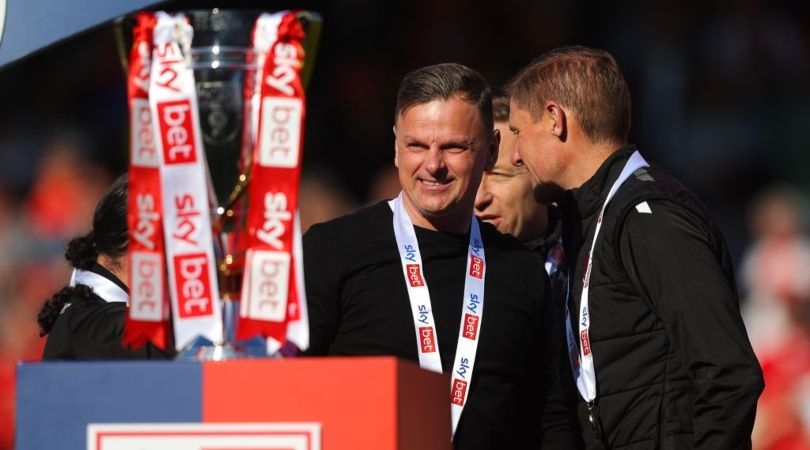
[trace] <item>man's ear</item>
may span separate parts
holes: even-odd
[[[393,126],[392,129],[394,136],[395,140],[394,141],[394,164],[398,169],[398,154],[396,140],[396,126]]]
[[[489,141],[487,158],[484,170],[487,171],[491,171],[494,167],[497,161],[500,142],[501,138],[500,131],[496,127],[492,132],[492,137]]]
[[[543,112],[551,122],[551,133],[558,137],[561,141],[565,141],[567,138],[567,133],[568,117],[566,111],[557,103],[552,101],[548,101]]]

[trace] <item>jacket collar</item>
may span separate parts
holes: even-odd
[[[612,184],[618,177],[628,159],[637,148],[633,145],[628,145],[618,149],[605,160],[593,176],[579,187],[566,191],[562,203],[563,210],[567,215],[574,214],[582,220],[598,214]]]

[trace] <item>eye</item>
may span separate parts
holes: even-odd
[[[514,175],[514,174],[506,172],[500,171],[492,171],[494,172],[489,172],[488,175],[493,178],[501,180],[507,180],[515,176]]]
[[[422,143],[416,142],[409,142],[411,143],[406,143],[406,147],[408,150],[415,151],[420,151],[428,149],[428,146]]]

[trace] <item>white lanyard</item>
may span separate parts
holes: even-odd
[[[71,276],[70,282],[70,286],[74,286],[80,284],[87,286],[93,289],[94,293],[107,302],[119,302],[128,303],[129,299],[129,294],[114,282],[103,276],[93,272],[80,269],[74,269]]]
[[[479,226],[474,216],[472,218],[465,278],[463,304],[460,330],[451,379],[451,400],[452,436],[456,429],[469,392],[477,350],[484,304],[485,255]],[[390,201],[389,205],[393,211],[393,221],[394,231],[412,311],[415,330],[417,338],[419,361],[422,368],[440,373],[442,369],[435,324],[428,287],[423,272],[423,265],[413,224],[404,208],[402,192],[398,197]]]
[[[619,176],[610,189],[598,217],[593,239],[588,256],[586,271],[584,276],[581,297],[579,321],[579,340],[574,336],[570,320],[570,312],[566,306],[566,331],[570,361],[578,390],[583,399],[591,406],[596,398],[596,376],[592,350],[590,346],[589,333],[591,322],[589,311],[589,284],[592,268],[594,249],[602,224],[603,215],[607,205],[621,185],[638,169],[649,165],[637,150],[630,157]],[[579,352],[577,352],[577,341],[579,341]],[[569,276],[569,292],[571,279]]]

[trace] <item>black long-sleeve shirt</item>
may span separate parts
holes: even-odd
[[[490,225],[481,223],[486,258],[485,301],[472,383],[454,440],[456,449],[479,449],[578,448],[578,436],[570,398],[564,397],[560,384],[570,382],[569,375],[561,376],[563,339],[553,332],[547,281],[540,256],[524,248],[515,240],[500,234]],[[304,237],[305,274],[311,333],[311,345],[308,355],[392,355],[418,362],[417,343],[410,306],[392,225],[392,213],[388,205],[383,202],[330,222],[313,226]],[[448,373],[452,368],[459,332],[469,236],[437,232],[415,227],[424,267],[424,276],[430,292],[443,370]]]

